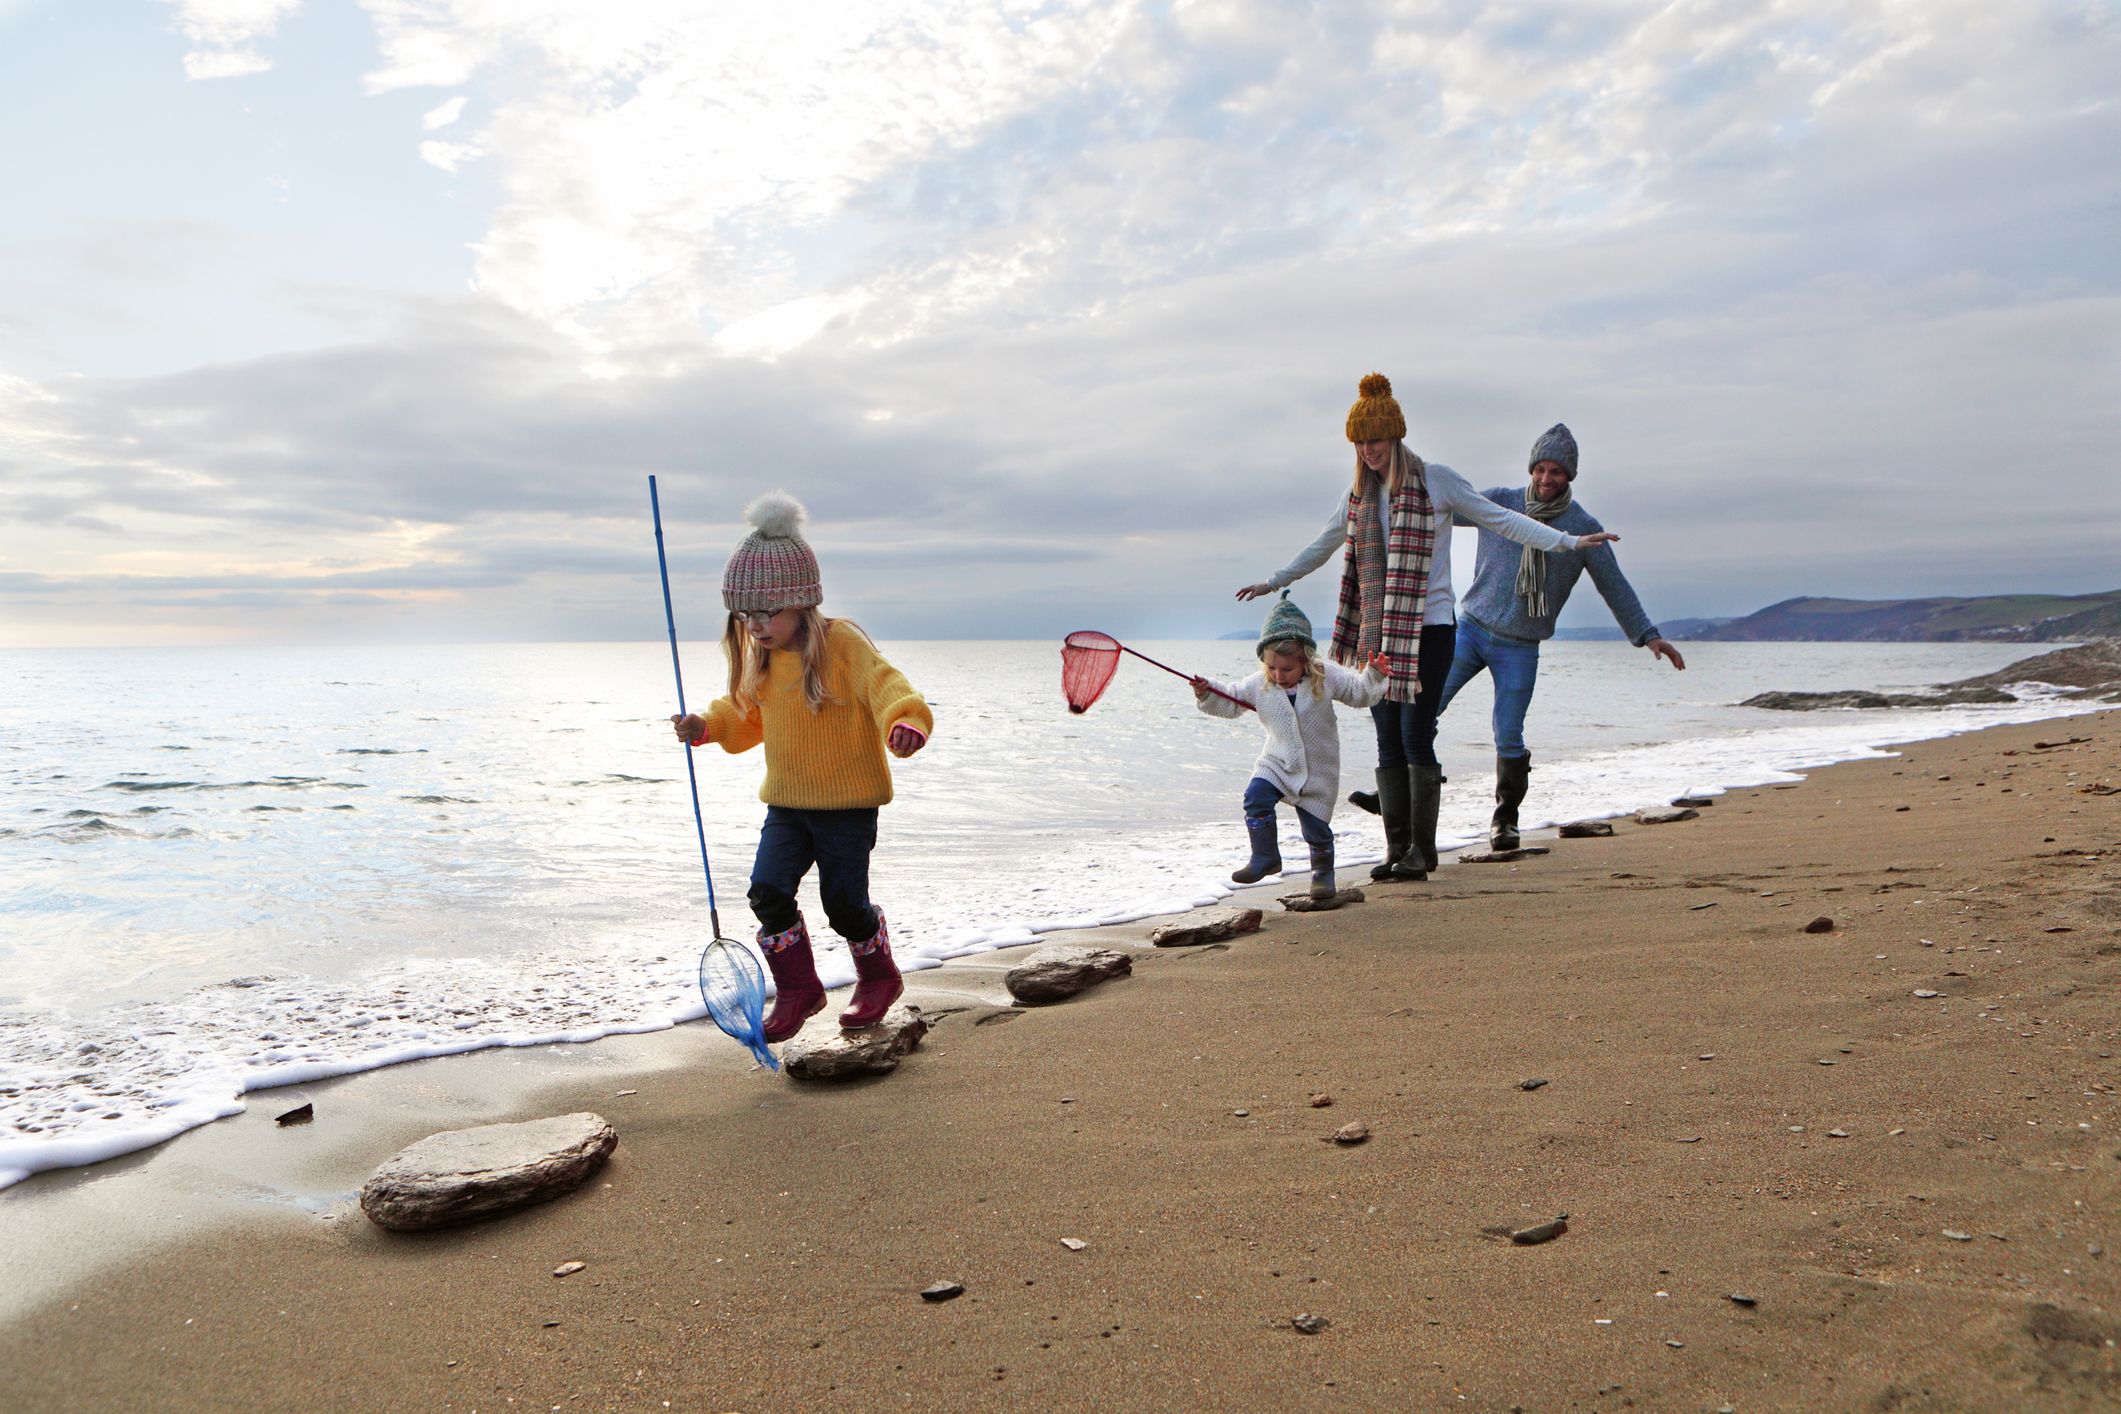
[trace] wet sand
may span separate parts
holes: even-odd
[[[451,1058],[252,1099],[251,1113],[133,1158],[0,1193],[8,1296],[0,1299],[0,1405],[27,1410],[1622,1409],[2117,1409],[2121,1391],[2121,796],[2085,788],[2121,784],[2121,715],[2111,712],[1919,744],[1896,759],[1822,769],[1802,786],[1732,792],[1689,823],[1635,826],[1516,864],[1449,866],[1430,884],[1373,887],[1368,904],[1330,915],[1281,915],[1225,947],[1149,950],[1143,926],[1087,939],[1139,949],[1134,976],[1052,1009],[1013,1010],[999,983],[1009,952],[913,979],[936,1028],[895,1076],[823,1090],[746,1069],[740,1050],[703,1027],[578,1047]],[[586,1108],[613,1120],[622,1146],[598,1179],[569,1198],[471,1229],[409,1237],[374,1230],[348,1203],[369,1166],[433,1129]],[[1532,1247],[1490,1234],[1568,1213],[1566,1234]],[[275,1129],[280,1098],[315,1102],[314,1125]],[[1373,1137],[1351,1148],[1328,1137],[1354,1119]],[[917,1292],[944,1279],[966,1294],[932,1305]]]

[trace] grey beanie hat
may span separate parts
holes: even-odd
[[[1317,646],[1310,622],[1298,606],[1289,600],[1287,590],[1283,590],[1281,598],[1273,605],[1261,631],[1257,652],[1262,659],[1270,645],[1291,640],[1303,643],[1316,652]]]
[[[726,607],[732,612],[777,611],[788,607],[814,607],[823,599],[816,557],[800,532],[807,513],[799,502],[785,492],[772,492],[758,498],[745,508],[745,519],[755,528],[732,555],[725,570],[723,593]]]
[[[1533,445],[1527,467],[1545,460],[1555,461],[1565,469],[1568,478],[1572,483],[1578,472],[1578,444],[1566,424],[1557,423],[1538,438]]]

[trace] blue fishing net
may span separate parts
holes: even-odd
[[[717,938],[703,950],[699,970],[699,985],[708,1014],[724,1033],[748,1047],[761,1066],[777,1071],[780,1064],[768,1046],[764,1033],[765,978],[760,962],[748,948],[732,940]]]

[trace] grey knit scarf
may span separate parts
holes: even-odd
[[[1528,544],[1521,547],[1521,557],[1514,589],[1524,600],[1528,616],[1536,619],[1545,618],[1551,612],[1546,589],[1546,553]],[[1529,486],[1525,494],[1525,515],[1543,523],[1551,523],[1572,505],[1572,486],[1566,483],[1558,497],[1550,501],[1538,501]]]

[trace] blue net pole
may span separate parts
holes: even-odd
[[[680,715],[686,711],[663,531],[661,523],[656,477],[651,474],[648,478],[661,584]],[[685,746],[688,780],[710,906],[710,919],[714,937],[721,937],[717,906],[691,747]]]

